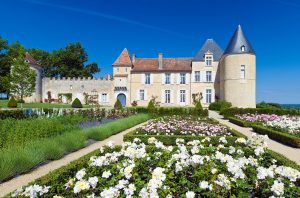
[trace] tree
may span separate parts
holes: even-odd
[[[10,92],[19,97],[20,97],[21,102],[25,97],[30,97],[35,90],[36,74],[35,70],[30,69],[29,63],[28,63],[24,60],[24,56],[20,56],[16,58],[15,58],[11,69],[10,80]]]

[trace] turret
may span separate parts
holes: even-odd
[[[255,52],[252,47],[250,43],[243,32],[241,26],[239,25],[236,30],[231,39],[227,47],[222,56],[220,63],[220,93],[221,99],[232,103],[233,106],[238,107],[256,107],[256,57]]]

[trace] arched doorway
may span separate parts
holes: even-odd
[[[122,93],[120,94],[118,94],[117,99],[120,100],[121,103],[123,107],[126,106],[126,95]]]

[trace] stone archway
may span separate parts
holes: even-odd
[[[119,95],[118,93],[117,99],[120,100],[121,103],[123,107],[126,106],[126,95],[122,93],[120,93]]]

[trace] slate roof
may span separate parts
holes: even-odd
[[[162,63],[163,61],[163,64],[162,69],[159,69],[159,65],[158,58],[136,58],[134,63],[133,64],[133,69],[130,71],[135,72],[141,72],[150,71],[154,72],[165,71],[188,71],[188,72],[192,70],[192,58],[163,58]]]
[[[119,56],[113,64],[113,66],[132,66],[132,62],[128,51],[127,48],[126,49],[125,47]]]
[[[243,31],[240,25],[239,24],[231,39],[224,53],[225,54],[233,54],[248,53],[255,54],[255,52],[250,43],[243,32]],[[245,46],[245,51],[242,51],[242,46]]]
[[[216,42],[212,39],[207,39],[201,48],[193,59],[193,61],[204,61],[204,56],[208,51],[212,53],[213,55],[213,60],[215,61],[219,61],[223,53],[223,51]]]

